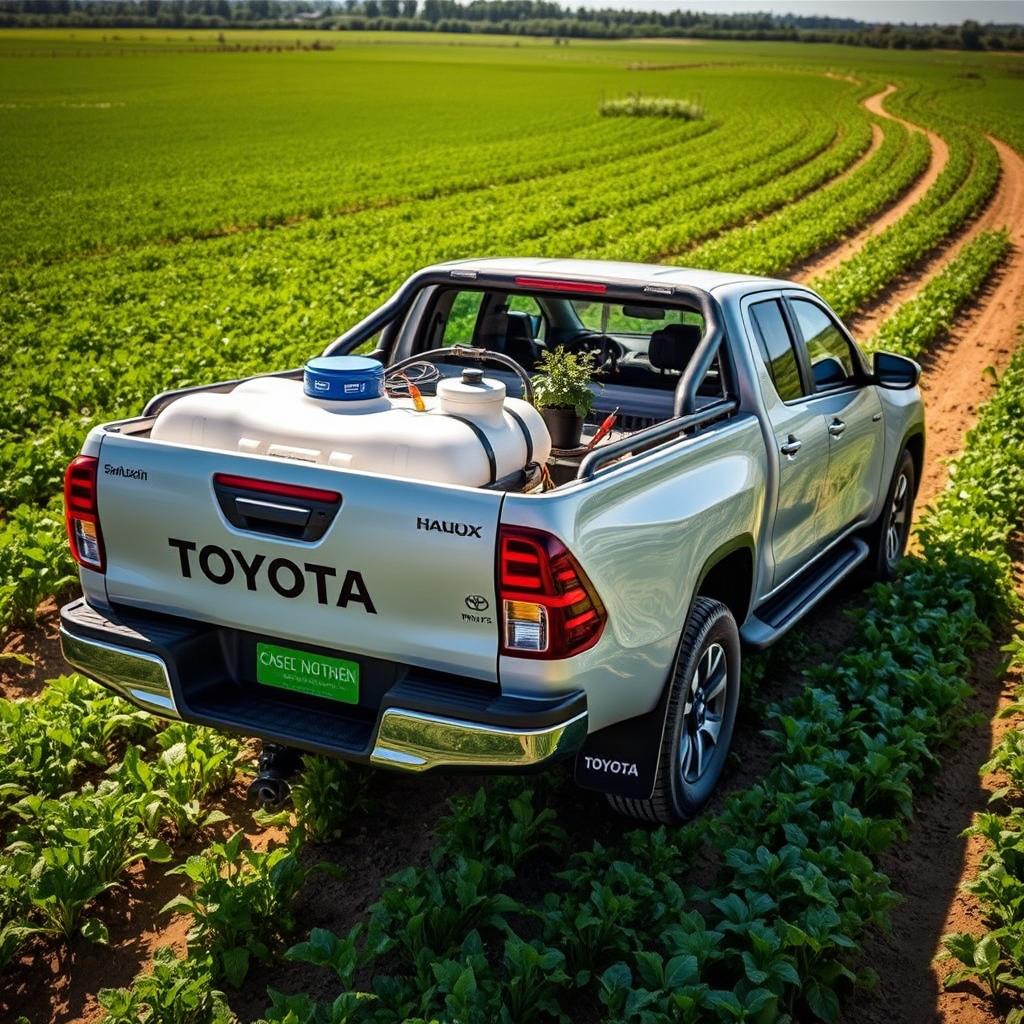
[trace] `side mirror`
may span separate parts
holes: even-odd
[[[917,386],[921,373],[921,366],[912,359],[892,353],[882,351],[874,352],[872,373],[875,384],[893,390],[909,390]]]

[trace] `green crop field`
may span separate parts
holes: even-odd
[[[970,717],[978,661],[993,663],[1021,611],[1012,571],[1024,502],[1024,364],[1019,353],[1024,132],[1024,56],[994,52],[896,51],[785,43],[551,41],[524,37],[309,31],[0,30],[0,343],[5,381],[0,406],[0,671],[0,1019],[160,1024],[451,1021],[753,1022],[878,1019],[864,990],[894,983],[870,956],[899,899],[886,873],[913,830],[912,814]],[[251,747],[203,728],[157,723],[81,676],[62,676],[53,641],[53,605],[78,585],[64,537],[61,478],[91,425],[137,412],[150,396],[171,388],[297,366],[379,304],[416,268],[460,256],[511,255],[620,258],[810,279],[841,315],[878,326],[866,343],[925,359],[960,343],[990,352],[998,389],[931,359],[924,378],[949,400],[937,455],[960,456],[953,488],[935,487],[901,578],[868,594],[821,615],[749,671],[748,698],[724,797],[685,829],[623,831],[558,771],[529,781],[399,781],[307,757],[287,813],[258,820],[240,804]],[[1014,728],[994,762],[1013,782],[978,833],[990,839],[973,936],[946,943],[976,987],[974,1024],[1017,1012],[1024,981],[1024,873],[1018,848],[1023,772]],[[672,100],[695,117],[601,116],[601,104],[638,94]],[[976,429],[949,410],[974,409],[988,398]]]

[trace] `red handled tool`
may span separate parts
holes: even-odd
[[[587,446],[586,451],[592,450],[612,429],[617,418],[619,408],[617,407],[604,420]]]

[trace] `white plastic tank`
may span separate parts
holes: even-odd
[[[545,463],[551,451],[550,437],[540,414],[527,402],[507,396],[503,382],[485,377],[480,370],[466,369],[461,377],[439,380],[436,397],[424,396],[426,411],[416,411],[412,399],[385,395],[382,366],[378,361],[353,357],[326,357],[309,362],[302,382],[276,377],[262,377],[243,382],[228,393],[202,392],[181,396],[160,412],[151,430],[152,439],[228,451],[292,459],[336,467],[444,483],[481,486],[526,467],[529,462]]]

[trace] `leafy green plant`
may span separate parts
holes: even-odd
[[[236,1024],[236,1018],[228,1006],[222,993],[213,987],[210,963],[203,958],[191,956],[179,958],[170,947],[162,947],[154,954],[151,971],[138,976],[130,987],[117,989],[101,989],[96,999],[104,1013],[100,1024]]]
[[[980,937],[966,933],[952,933],[943,937],[943,945],[949,956],[958,960],[964,966],[949,973],[943,981],[948,988],[975,977],[980,978],[988,988],[991,995],[997,997],[1008,986],[1024,991],[1024,979],[1004,968],[1002,950],[995,934],[990,933]]]
[[[266,1020],[288,1024],[350,1024],[372,1010],[375,997],[370,993],[350,991],[350,987],[361,958],[357,942],[362,926],[358,924],[342,939],[328,930],[318,928],[311,931],[308,941],[292,946],[285,954],[285,959],[331,969],[344,990],[331,1002],[315,1000],[304,994],[289,995],[270,989],[271,1006],[266,1015]]]
[[[55,795],[67,789],[77,774],[87,766],[105,767],[113,744],[120,740],[151,735],[157,727],[152,717],[132,707],[84,676],[73,674],[49,680],[41,693],[35,698],[16,700],[0,700],[0,748],[7,753],[0,761],[0,813],[6,812],[18,799],[29,794]]]
[[[537,811],[535,795],[532,789],[523,790],[518,781],[515,786],[499,783],[489,789],[480,788],[473,796],[458,797],[450,802],[450,813],[439,822],[437,831],[440,842],[437,848],[440,855],[448,852],[484,861],[505,864],[515,868],[525,859],[542,850],[559,850],[566,841],[565,831],[556,824],[556,816],[549,806]]]
[[[156,760],[147,760],[138,747],[129,747],[115,773],[121,782],[144,798],[141,803],[144,819],[149,830],[155,834],[162,822],[170,822],[179,838],[188,838],[198,829],[226,820],[226,815],[218,810],[207,810],[204,805],[205,798],[224,789],[232,777],[239,749],[239,740],[208,728],[177,722],[169,725],[157,735],[157,741],[163,750]]]
[[[325,842],[341,838],[352,817],[369,809],[370,801],[368,790],[372,774],[364,769],[356,769],[336,759],[307,755],[303,759],[301,772],[292,784],[291,791],[297,822],[307,840],[313,842]]]
[[[24,798],[14,807],[22,822],[11,831],[8,853],[32,860],[27,877],[27,894],[32,913],[30,919],[39,922],[39,929],[68,937],[80,930],[86,937],[99,942],[106,939],[106,928],[96,919],[82,919],[83,911],[101,894],[116,885],[129,866],[139,860],[162,862],[170,859],[170,851],[162,841],[149,837],[142,830],[137,797],[121,789],[115,782],[106,781],[97,788],[88,787],[58,799],[37,795]]]
[[[589,353],[573,353],[560,346],[542,353],[538,367],[539,371],[533,378],[535,404],[539,408],[573,408],[578,416],[585,417],[593,406],[594,396],[590,386],[594,365],[594,357]]]
[[[201,854],[192,856],[184,863],[170,870],[167,874],[184,876],[191,885],[191,894],[180,894],[165,905],[163,912],[191,914],[194,922],[188,934],[188,951],[210,955],[214,979],[224,978],[233,986],[239,986],[248,974],[252,958],[266,960],[273,949],[294,927],[293,903],[308,873],[300,864],[293,847],[281,846],[261,852],[247,848],[244,833],[238,831],[226,841],[214,843]]]

